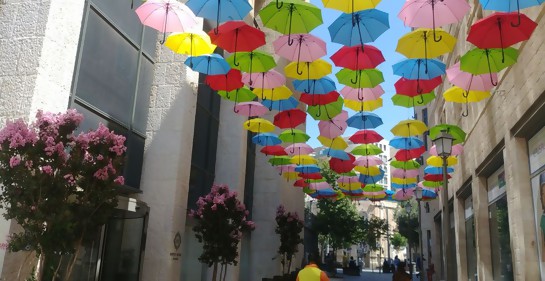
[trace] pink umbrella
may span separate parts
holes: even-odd
[[[413,178],[418,176],[420,171],[418,169],[410,170],[406,170],[395,168],[390,171],[392,177],[401,178]]]
[[[315,151],[314,150],[312,147],[305,143],[295,143],[285,148],[286,154],[287,152],[289,156],[302,155],[307,155]]]
[[[461,144],[457,144],[452,146],[452,150],[451,155],[453,156],[457,156],[462,154],[463,152],[463,147]],[[430,148],[429,153],[430,154],[436,156],[438,156],[436,148],[436,146],[434,145]]]
[[[328,183],[324,181],[325,182],[321,182],[311,183],[309,184],[309,188],[316,190],[332,189],[331,188],[331,187]]]
[[[164,43],[166,36],[166,32],[185,32],[198,25],[196,15],[184,4],[175,0],[148,0],[138,7],[135,11],[141,22],[145,25],[153,28],[163,33],[163,39],[160,44]]]
[[[460,70],[460,61],[446,70],[447,76],[449,81],[453,84],[465,90],[486,91],[490,91],[494,86],[489,76],[492,75],[492,80],[497,82],[497,75],[496,73],[476,75]]]
[[[412,189],[401,189],[396,192],[393,196],[393,200],[394,199],[398,201],[404,201],[408,200],[412,198],[414,194],[414,189],[410,188]]]
[[[363,101],[374,100],[375,100],[382,96],[385,92],[382,87],[379,85],[373,88],[353,88],[346,86],[342,88],[340,92],[342,96],[346,99]]]
[[[254,117],[261,116],[268,112],[269,112],[268,108],[261,104],[261,103],[253,101],[249,101],[251,102],[242,102],[234,106],[234,112],[238,114],[243,116]]]
[[[327,55],[326,44],[322,39],[310,34],[292,34],[278,37],[273,43],[275,53],[291,61],[304,62],[312,62],[326,55]]]
[[[286,80],[284,75],[274,70],[270,70],[266,72],[250,73],[244,73],[242,76],[242,82],[246,84],[248,87],[252,87],[261,86],[262,89],[270,89],[278,87],[286,84]]]
[[[376,156],[359,156],[354,162],[355,165],[358,166],[362,166],[367,167],[381,165],[385,163],[378,157]]]
[[[321,135],[327,138],[332,139],[341,135],[344,133],[347,127],[347,123],[348,115],[347,111],[343,110],[341,113],[334,117],[330,120],[325,120],[319,121],[318,125],[319,129]]]
[[[359,178],[356,176],[340,176],[337,180],[337,182],[342,183],[346,183],[350,184],[351,183],[355,183],[359,182]]]
[[[280,174],[287,172],[295,172],[295,168],[296,166],[295,164],[291,164],[289,165],[280,165],[275,167]]]

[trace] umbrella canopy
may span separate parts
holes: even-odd
[[[187,32],[179,33],[173,33],[168,36],[165,42],[165,46],[172,50],[174,52],[180,54],[191,56],[196,56],[213,53],[216,48],[216,45],[212,44],[209,35],[200,30],[198,31]]]
[[[470,10],[470,6],[468,2],[464,0],[451,0],[447,1],[435,0],[408,0],[403,6],[398,16],[404,23],[406,26],[413,27],[425,27],[434,29],[438,26],[442,26],[455,23],[460,22],[469,11]],[[438,42],[441,38],[435,38]]]
[[[438,167],[442,167],[443,165],[443,158],[438,156],[430,156],[426,161],[426,162],[429,166]],[[452,166],[457,164],[458,162],[457,158],[454,156],[451,156],[447,157],[447,166]]]
[[[345,13],[351,13],[363,10],[375,8],[382,0],[326,0],[322,0],[324,7],[341,11]]]
[[[384,173],[384,171],[379,168],[380,167],[374,166],[368,166],[370,167],[362,166],[356,166],[354,169],[364,175],[373,177],[383,175]],[[374,183],[372,182],[364,182],[367,183]]]
[[[537,23],[533,21],[524,14],[496,12],[474,23],[471,27],[468,34],[467,40],[479,48],[483,49],[490,48],[498,48],[502,49],[529,39],[537,26]],[[518,25],[515,25],[518,19]]]
[[[401,76],[404,78],[416,80],[423,79],[427,80],[432,79],[445,74],[446,66],[442,61],[435,59],[426,60],[422,59],[407,59],[393,65],[392,67],[395,75]]]
[[[402,94],[408,96],[413,96],[431,92],[442,83],[442,76],[438,76],[429,80],[421,79],[411,80],[403,77],[398,80],[394,85],[397,94]],[[447,72],[448,75],[448,69]]]
[[[352,171],[352,170],[355,166],[353,163],[355,159],[355,157],[351,154],[349,154],[349,160],[344,160],[336,158],[331,158],[329,161],[329,165],[331,170],[335,171],[337,173],[347,173]]]
[[[436,96],[435,96],[434,92],[429,92],[431,93],[427,93],[419,95],[413,96],[409,96],[398,94],[392,96],[391,101],[392,99],[394,105],[410,108],[417,106],[424,106],[434,100]]]
[[[456,86],[454,86],[445,91],[443,95],[446,101],[460,103],[465,103],[466,107],[464,112],[461,115],[465,117],[468,116],[469,107],[468,104],[470,102],[478,102],[486,98],[490,97],[490,92],[486,91],[476,91],[472,90],[468,91]]]
[[[384,187],[382,185],[376,184],[367,184],[363,189],[364,192],[380,192],[384,191]]]
[[[484,9],[489,10],[493,10],[505,12],[510,12],[517,11],[520,15],[520,9],[523,9],[535,6],[541,5],[545,0],[511,0],[503,1],[483,0],[479,0]],[[517,25],[516,23],[513,24]]]
[[[270,146],[277,145],[281,143],[281,141],[277,136],[277,135],[270,133],[261,133],[252,137],[252,142],[255,144],[263,146]]]
[[[354,88],[373,88],[377,86],[384,81],[383,73],[377,69],[372,69],[352,70],[346,68],[339,70],[335,75],[340,83],[347,86]]]
[[[310,154],[315,151],[314,150],[312,147],[305,143],[295,143],[285,148],[285,152],[289,155],[291,156],[300,155],[306,155]]]
[[[359,178],[360,182],[364,183],[365,184],[374,184],[378,182],[384,178],[384,171],[380,169],[379,168],[380,174],[375,175],[361,174],[360,174]],[[360,167],[360,169],[365,169],[362,167]],[[358,167],[354,168],[357,169],[358,169]]]
[[[497,85],[497,81],[493,81],[492,73],[498,72],[516,63],[518,56],[518,51],[511,47],[504,49],[483,49],[475,48],[469,51],[460,58],[460,69],[475,75],[484,74],[489,73],[491,82],[495,87]]]
[[[319,79],[295,80],[292,82],[295,90],[306,93],[319,94],[326,94],[332,91],[336,90],[336,85],[334,81],[326,76]]]
[[[307,179],[300,179],[295,181],[294,186],[299,187],[308,187],[309,185],[309,183],[305,180]]]
[[[288,129],[279,134],[279,138],[284,142],[297,143],[303,143],[309,140],[310,138],[311,137],[304,132],[300,130],[296,129]]]
[[[266,89],[256,88],[253,91],[257,96],[263,100],[283,100],[288,98],[292,96],[292,92],[289,88],[284,85],[274,88],[270,89]]]
[[[342,112],[343,104],[343,99],[339,96],[337,100],[337,101],[328,104],[322,105],[312,106],[308,106],[307,111],[311,117],[312,116],[315,120],[330,120]]]
[[[414,137],[394,137],[394,138],[390,140],[389,145],[397,149],[415,149],[424,146],[424,142],[418,138]]]
[[[291,161],[291,157],[285,156],[272,156],[268,161],[271,165],[275,166],[284,165],[288,165],[292,164]]]
[[[337,101],[340,96],[338,92],[334,91],[332,91],[327,94],[301,94],[299,100],[304,103],[310,106],[325,105]]]
[[[387,30],[389,29],[388,14],[376,9],[368,9],[366,10],[360,11],[348,14],[343,14],[336,19],[328,28],[332,42],[338,43],[347,46],[364,45],[362,44],[372,42],[374,41]]]
[[[393,199],[399,201],[403,201],[410,200],[414,195],[414,190],[412,189],[399,189],[392,197]]]
[[[229,21],[220,25],[216,30],[212,30],[208,33],[212,42],[227,51],[231,53],[252,51],[261,46],[265,45],[265,36],[264,32],[247,24],[243,21]]]
[[[284,34],[290,35],[296,33],[308,33],[319,25],[323,23],[321,11],[319,8],[312,4],[303,1],[295,0],[282,0],[281,2],[277,1],[273,1],[259,11],[259,15],[264,25],[269,28]],[[292,45],[296,41],[292,38],[288,38]]]
[[[299,109],[292,109],[290,110],[281,111],[275,115],[273,120],[273,124],[279,128],[283,129],[290,128],[294,128],[302,124],[306,121],[306,113],[303,111]]]
[[[375,68],[383,62],[386,61],[381,51],[377,48],[373,46],[369,45],[357,45],[352,47],[348,46],[344,46],[335,53],[330,57],[336,66],[346,68],[353,70],[364,69],[368,69]]]
[[[348,160],[350,159],[348,155],[349,154],[342,150],[338,150],[330,148],[326,148],[320,152],[320,156],[321,155],[328,157],[332,157],[337,158],[344,160]]]
[[[218,95],[219,95],[223,98],[228,100],[233,101],[236,103],[241,102],[252,101],[257,97],[250,89],[243,87],[230,91],[217,91]]]
[[[431,166],[427,166],[424,170],[424,173],[427,174],[435,174],[433,175],[443,174],[443,168],[435,167]],[[447,173],[451,173],[455,171],[454,170],[452,167],[447,167]]]
[[[316,173],[299,173],[298,176],[304,179],[311,180],[323,180],[322,174],[318,172]],[[299,167],[301,167],[300,165]]]
[[[317,160],[311,156],[309,155],[296,155],[298,156],[293,156],[291,159],[291,163],[299,165],[306,165],[317,164]]]
[[[278,172],[282,174],[283,173],[295,172],[295,169],[297,166],[293,164],[288,164],[290,165],[281,165],[275,166],[275,167]]]
[[[364,129],[373,129],[383,124],[383,122],[381,118],[377,115],[373,113],[369,112],[359,112],[348,118],[347,122],[348,126],[353,128],[366,130]]]
[[[306,79],[308,80],[313,79],[319,79],[331,73],[333,67],[328,62],[322,59],[319,59],[312,62],[292,62],[287,65],[284,69],[285,75],[288,77],[301,80]]]
[[[410,178],[401,178],[393,177],[392,179],[392,183],[399,184],[412,184],[417,183],[417,179],[416,177]]]
[[[489,79],[489,75],[485,74],[475,75],[468,72],[462,71],[460,68],[460,62],[458,62],[446,70],[448,80],[454,85],[467,90],[486,91],[490,91],[494,86],[492,81],[497,81],[497,73],[491,73],[493,79]]]
[[[293,170],[300,173],[310,174],[315,173],[319,173],[321,169],[316,165],[300,165],[302,166],[298,166]]]
[[[447,131],[445,132],[449,134],[454,138],[453,145],[453,149],[455,145],[465,142],[466,134],[459,126],[448,124],[440,124],[431,128],[429,133],[432,140],[437,138],[437,137],[441,132],[442,131]]]
[[[283,147],[279,145],[272,145],[270,146],[265,146],[259,151],[262,153],[268,156],[269,155],[280,156],[287,155],[286,151],[285,151],[284,147]]]
[[[419,170],[413,170],[395,169],[396,168],[390,170],[390,172],[392,177],[403,178],[413,178],[418,176],[420,172]]]
[[[384,163],[380,157],[373,155],[370,156],[361,156],[357,158],[354,162],[355,165],[360,166],[366,167],[373,166],[383,165]]]
[[[326,43],[321,39],[313,35],[305,33],[300,34],[296,34],[280,36],[272,43],[276,54],[290,61],[301,62],[311,62],[320,58],[327,54]]]
[[[424,59],[437,57],[450,52],[453,50],[457,39],[445,31],[441,29],[432,30],[427,28],[419,28],[406,34],[399,39],[396,51],[404,55],[408,58],[424,58]],[[433,32],[434,32],[443,39],[436,43],[431,37]]]
[[[424,176],[424,180],[429,181],[442,181],[443,179],[443,174],[439,175],[428,174]],[[447,179],[450,179],[451,177],[448,173],[447,175]]]
[[[231,68],[229,64],[225,60],[223,57],[217,54],[208,54],[210,55],[205,55],[190,57],[183,63],[188,66],[193,70],[205,74],[210,75],[214,75],[227,74]]]
[[[361,144],[357,146],[351,151],[352,154],[357,155],[366,156],[373,155],[377,155],[383,153],[383,150],[378,147],[377,145],[371,144]]]
[[[340,92],[343,97],[347,99],[364,101],[362,100],[375,100],[381,97],[385,92],[381,86],[377,85],[376,87],[372,88],[352,88],[348,86],[343,87]]]
[[[451,151],[451,155],[456,156],[461,155],[463,152],[463,145],[462,145],[458,143],[458,144],[453,145]],[[438,156],[437,150],[435,145],[434,145],[430,148],[429,153],[431,155]],[[430,130],[431,132],[431,129]]]
[[[395,168],[407,170],[416,169],[420,168],[421,165],[417,162],[415,160],[403,161],[396,160],[390,162],[390,165]]]
[[[341,113],[334,117],[330,120],[322,120],[318,122],[318,126],[320,135],[327,138],[332,139],[341,135],[346,131],[347,125],[346,121],[348,117],[348,113],[344,109]]]
[[[293,109],[297,108],[299,102],[292,96],[286,99],[276,100],[273,100],[275,101],[269,99],[267,100],[263,100],[262,103],[265,106],[269,108],[269,110],[274,110],[281,111]]]
[[[266,72],[270,70],[276,66],[276,63],[272,55],[261,51],[251,51],[249,52],[239,52],[234,54],[227,58],[227,62],[234,68],[246,72],[250,73],[257,72]]]
[[[216,75],[208,75],[205,79],[205,83],[213,89],[217,91],[232,91],[243,87],[244,85],[241,80],[242,76],[240,71],[236,69],[230,69],[228,73],[224,74]]]
[[[348,139],[354,143],[363,144],[375,143],[380,141],[384,138],[381,135],[376,132],[372,130],[360,130],[353,134],[350,138]]]
[[[396,136],[400,136],[409,137],[411,136],[423,134],[424,132],[428,130],[426,124],[419,120],[405,120],[401,121],[395,126],[391,129],[391,132]]]
[[[317,138],[323,146],[339,150],[343,150],[347,148],[349,146],[348,145],[345,140],[341,137],[336,137],[331,139],[323,136],[318,136]]]
[[[345,99],[344,101],[344,105],[348,108],[349,108],[355,111],[361,111],[359,112],[368,111],[373,111],[383,106],[383,102],[382,98],[379,98],[375,100],[368,100],[364,101],[356,100]]]
[[[259,87],[263,89],[269,89],[279,87],[285,84],[286,80],[283,74],[280,73],[273,69],[266,72],[250,73],[246,73],[242,74],[242,82],[246,84],[248,87],[252,87],[256,88]]]
[[[143,25],[146,25],[163,33],[163,39],[161,43],[164,43],[166,38],[166,32],[185,32],[190,30],[197,26],[198,22],[196,17],[192,10],[182,3],[175,0],[149,0],[140,5],[135,11]]]
[[[252,132],[258,133],[265,132],[263,133],[274,131],[275,127],[271,122],[265,119],[259,118],[254,118],[256,119],[251,119],[244,122],[242,127]]]
[[[234,106],[234,112],[240,115],[250,117],[254,117],[261,116],[265,114],[269,111],[267,107],[263,106],[261,103],[253,101],[248,101],[250,102],[242,102]]]
[[[215,21],[217,25],[223,22],[237,20],[241,20],[245,18],[252,9],[252,7],[248,1],[242,0],[190,0],[185,3],[195,14],[197,16]],[[217,33],[218,26],[216,26],[216,31]]]
[[[404,149],[398,150],[394,156],[394,158],[401,161],[405,161],[416,158],[419,158],[426,150],[425,146],[422,146],[418,148],[408,149]]]

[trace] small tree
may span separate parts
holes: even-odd
[[[291,265],[293,257],[298,251],[298,245],[302,243],[303,241],[300,236],[304,226],[303,221],[299,219],[297,212],[286,212],[286,211],[283,205],[279,205],[277,209],[275,221],[276,220],[277,224],[275,232],[280,235],[280,246],[278,252],[282,257],[283,274],[289,273],[291,269]],[[285,265],[286,261],[288,264],[287,268]]]
[[[363,223],[364,235],[364,239],[365,243],[369,246],[369,248],[375,251],[379,249],[379,247],[377,247],[377,243],[383,235],[387,232],[388,228],[388,224],[386,220],[375,217],[370,218],[372,219],[362,219]]]
[[[246,219],[249,213],[243,203],[238,200],[236,192],[231,192],[227,185],[214,185],[208,195],[199,198],[197,202],[197,210],[191,210],[189,215],[195,219],[197,223],[193,228],[196,237],[200,243],[203,243],[203,252],[199,258],[202,263],[206,263],[210,267],[214,265],[212,281],[225,280],[226,276],[227,268],[229,264],[237,265],[238,249],[238,245],[242,237],[243,231],[250,231],[254,229],[254,223]],[[217,279],[217,274],[218,264],[221,264],[219,279]]]
[[[10,235],[9,244],[9,251],[34,250],[41,258],[43,266],[40,280],[56,279],[60,269],[63,257],[72,254],[64,276],[64,281],[69,279],[82,242],[86,234],[96,232],[111,216],[117,204],[117,187],[123,184],[122,169],[125,150],[125,137],[113,133],[101,124],[96,131],[73,135],[84,117],[72,109],[63,114],[54,114],[38,111],[35,123],[28,124],[22,120],[8,122],[0,132],[0,181],[2,188],[0,199],[1,207],[5,209],[4,218],[16,220],[23,230]]]
[[[392,237],[390,240],[390,242],[393,247],[396,251],[400,251],[402,248],[406,247],[407,243],[407,239],[399,233],[397,231]]]

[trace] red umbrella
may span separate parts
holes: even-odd
[[[432,91],[442,83],[442,76],[437,77],[429,80],[411,80],[404,78],[399,79],[394,85],[396,90],[396,93],[404,95],[413,97],[424,93],[428,93]]]
[[[266,155],[283,156],[288,154],[285,151],[284,147],[283,147],[279,145],[274,145],[270,146],[265,146],[259,151]]]
[[[326,94],[310,94],[302,93],[300,97],[300,101],[307,104],[308,105],[312,106],[329,104],[338,100],[339,96],[340,96],[338,92],[334,91],[332,91]]]
[[[293,109],[289,110],[281,111],[274,116],[273,124],[279,128],[284,129],[290,128],[294,128],[303,123],[306,121],[306,112],[303,111],[299,109]]]
[[[434,175],[432,174],[427,174],[424,176],[424,180],[429,181],[442,181],[443,179],[443,175],[441,174]],[[451,177],[448,173],[447,175],[447,179],[450,179]]]
[[[341,67],[347,68],[353,70],[368,69],[375,68],[380,64],[385,61],[381,51],[375,47],[370,45],[358,45],[350,47],[346,45],[340,49],[334,54],[331,56],[331,60],[333,61],[336,66]]]
[[[337,173],[347,173],[351,171],[356,165],[352,164],[355,160],[355,158],[352,154],[348,154],[348,155],[350,159],[348,160],[342,160],[338,158],[331,158],[329,161],[331,171],[332,170],[336,172]]]
[[[309,185],[309,184],[306,179],[300,179],[296,181],[295,180],[294,186],[299,187],[308,187]]]
[[[217,91],[227,91],[227,92],[243,87],[244,85],[241,80],[242,80],[242,75],[240,71],[236,69],[232,69],[226,74],[214,75],[210,75],[206,76],[205,81],[211,88]]]
[[[319,173],[299,173],[298,176],[304,179],[322,179],[322,175]]]
[[[265,36],[264,32],[247,24],[243,21],[228,21],[218,27],[217,33],[212,30],[208,33],[212,42],[214,44],[231,53],[246,51],[247,52],[252,51],[261,46],[265,45]]]
[[[496,48],[504,49],[515,44],[529,39],[531,35],[537,26],[537,23],[528,18],[526,15],[515,12],[507,13],[497,12],[476,22],[472,25],[468,34],[467,40],[479,48],[483,49]],[[520,21],[518,24],[514,24]]]
[[[421,146],[423,147],[412,149],[402,149],[397,152],[394,157],[398,160],[401,161],[407,161],[416,158],[420,157],[426,150],[425,146]]]
[[[375,143],[380,141],[384,138],[381,135],[376,132],[372,130],[360,130],[353,134],[353,135],[348,139],[354,143],[358,143],[364,144]]]

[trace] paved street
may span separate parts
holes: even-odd
[[[384,274],[375,272],[362,272],[361,276],[342,276],[342,274],[341,274],[336,278],[331,278],[331,281],[338,281],[342,280],[349,281],[391,281],[392,279],[392,273],[388,273]],[[413,281],[419,281],[419,278],[418,280],[414,274],[413,276]]]

